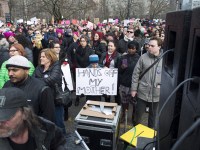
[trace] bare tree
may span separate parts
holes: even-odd
[[[149,0],[150,4],[149,5],[149,18],[151,19],[155,19],[153,18],[159,17],[159,15],[163,12],[168,9],[169,5],[169,0]]]

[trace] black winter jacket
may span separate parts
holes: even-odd
[[[124,86],[127,87],[131,87],[132,75],[134,69],[136,64],[137,64],[137,60],[138,61],[140,56],[137,53],[133,55],[130,54],[124,55],[120,58],[118,65],[119,80],[120,82],[119,84]],[[122,67],[122,65],[124,60],[128,61],[127,62],[127,67],[125,68]]]
[[[106,41],[97,41],[95,42],[94,40],[92,48],[95,52],[95,54],[97,54],[100,60],[102,53],[106,52],[106,45],[107,45]]]
[[[29,131],[31,135],[34,139],[37,147],[37,150],[67,150],[66,146],[66,140],[62,134],[61,130],[57,127],[51,122],[43,118],[38,117],[39,122],[41,126],[36,125],[32,125],[35,127],[30,129],[29,130]],[[2,150],[13,150],[11,147],[7,138],[0,138],[0,146]]]
[[[60,87],[62,83],[62,75],[61,66],[59,62],[60,61],[57,61],[49,67],[49,69],[44,72],[43,73],[44,69],[44,66],[41,66],[41,65],[37,67],[36,68],[34,73],[33,76],[45,82],[46,84],[47,85],[51,87],[53,90],[55,87],[56,82]]]
[[[89,61],[89,56],[94,53],[92,49],[88,46],[87,46],[84,48],[83,48],[80,46],[79,46],[76,51],[75,53],[75,57],[77,68],[87,68],[85,67],[89,66],[90,62]]]
[[[4,86],[5,87],[15,87],[19,88],[25,92],[28,100],[30,100],[30,105],[33,109],[36,115],[42,116],[43,117],[53,122],[55,121],[55,111],[54,98],[52,94],[51,89],[47,86],[41,81],[33,77],[29,76],[26,80],[21,83],[13,84],[15,83],[10,82],[10,80],[5,83]]]

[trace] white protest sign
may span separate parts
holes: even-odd
[[[67,84],[68,89],[71,91],[73,90],[73,86],[71,72],[70,71],[69,64],[65,65],[61,65],[61,69],[63,73],[65,80]],[[62,86],[63,91],[65,86],[64,82],[63,81]]]
[[[93,29],[93,23],[88,21],[87,26],[88,29]]]
[[[102,24],[103,22],[104,24],[107,23],[107,20],[103,20]]]
[[[109,21],[107,21],[111,23],[115,22],[113,19],[113,18],[109,18]]]
[[[102,94],[111,95],[117,95],[117,83],[118,73],[118,69],[114,68],[115,69],[101,68],[77,68],[76,71],[76,95],[82,95],[80,94],[89,95],[104,95]]]
[[[129,22],[129,20],[124,20],[124,26],[127,26]]]

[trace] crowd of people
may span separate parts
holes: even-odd
[[[0,97],[4,96],[6,100],[1,99],[0,105],[0,141],[3,141],[5,137],[7,144],[0,144],[0,146],[11,147],[18,145],[20,149],[25,144],[31,147],[40,149],[43,146],[48,147],[58,147],[64,145],[63,138],[66,134],[66,127],[64,121],[68,120],[68,109],[72,104],[65,106],[56,103],[55,99],[56,93],[55,85],[62,87],[62,78],[63,74],[61,68],[62,65],[69,64],[73,80],[76,82],[75,73],[76,68],[118,68],[117,94],[114,98],[115,102],[122,106],[122,110],[121,123],[125,118],[125,113],[129,108],[129,103],[133,107],[132,120],[134,125],[141,123],[141,119],[147,107],[149,107],[149,121],[148,126],[154,128],[158,106],[161,75],[162,61],[160,61],[149,70],[145,75],[140,75],[162,54],[162,50],[164,37],[164,23],[151,25],[143,23],[134,24],[130,23],[126,26],[122,24],[115,24],[110,23],[106,24],[94,24],[93,28],[89,28],[84,24],[57,25],[47,24],[26,25],[22,24],[1,27],[0,32],[0,71]],[[44,127],[46,132],[52,129],[49,134],[49,138],[45,139],[45,143],[33,142],[36,137],[32,130],[39,132]],[[111,102],[111,95],[105,95],[99,96],[94,96],[87,95],[85,99],[89,99],[101,101],[103,98],[107,102]],[[21,120],[14,126],[8,127],[16,118]],[[79,105],[79,99],[85,95],[76,96],[75,106]],[[26,136],[25,141],[19,144],[19,136]],[[20,101],[17,105],[14,101],[19,97]],[[11,108],[19,108],[11,112]],[[31,128],[36,124],[38,128]],[[62,139],[61,141],[57,142],[58,139]],[[24,103],[26,98],[27,104]],[[1,114],[5,114],[5,118]],[[28,132],[32,133],[29,136]],[[55,123],[54,126],[51,122]]]

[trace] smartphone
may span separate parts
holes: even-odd
[[[123,65],[127,67],[128,65],[127,59],[123,59],[122,62]]]

